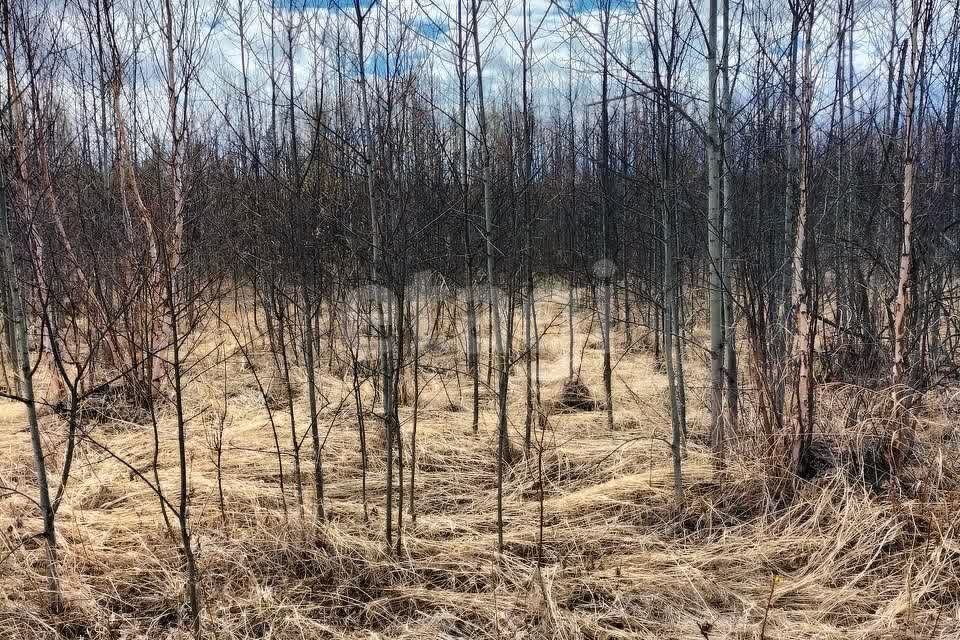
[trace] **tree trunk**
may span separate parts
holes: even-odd
[[[811,301],[811,281],[809,258],[811,240],[809,226],[810,222],[809,201],[810,141],[812,122],[813,81],[811,63],[812,36],[814,19],[814,0],[808,0],[805,10],[804,46],[799,148],[799,186],[796,231],[792,262],[793,290],[792,310],[796,320],[791,352],[791,374],[787,381],[791,386],[790,425],[790,469],[795,473],[799,473],[812,439],[814,425],[813,418],[813,401],[815,381],[812,376],[813,320],[810,309]]]
[[[16,360],[19,391],[25,405],[33,455],[34,467],[38,488],[38,502],[43,523],[43,537],[46,555],[47,594],[51,611],[58,613],[64,609],[58,574],[58,560],[55,516],[50,497],[45,459],[34,397],[33,372],[30,361],[26,319],[24,315],[20,282],[16,267],[13,238],[9,216],[7,188],[4,175],[0,171],[0,230],[2,234],[4,271],[7,277],[11,315],[9,319],[14,333],[16,349]],[[3,9],[6,15],[8,9],[5,1]],[[9,23],[5,14],[5,24]]]
[[[914,212],[915,152],[915,139],[919,128],[915,120],[915,108],[927,29],[929,22],[929,3],[925,0],[913,0],[913,8],[909,39],[910,64],[906,82],[903,159],[904,166],[902,211],[901,224],[902,230],[900,250],[897,291],[894,305],[893,358],[891,381],[894,386],[909,385],[907,377],[909,324],[911,310],[913,254],[912,237]],[[906,395],[901,399],[908,408],[912,400]]]
[[[708,119],[706,147],[708,180],[708,230],[709,272],[710,366],[710,394],[711,442],[722,463],[725,443],[724,422],[722,412],[724,338],[723,333],[723,285],[721,201],[720,197],[721,181],[721,144],[718,127],[717,91],[718,75],[717,53],[718,41],[718,11],[717,0],[709,0],[708,53]]]

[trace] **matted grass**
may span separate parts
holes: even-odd
[[[235,355],[188,385],[191,520],[202,580],[204,637],[213,638],[760,638],[910,638],[954,638],[960,636],[960,537],[957,532],[957,393],[935,393],[924,409],[919,437],[922,472],[911,475],[914,486],[874,494],[841,465],[810,482],[787,504],[773,498],[765,466],[754,456],[731,452],[726,469],[719,473],[710,452],[691,437],[683,462],[686,502],[682,510],[674,503],[665,379],[648,352],[637,349],[614,362],[615,431],[607,432],[601,410],[549,414],[540,460],[536,448],[510,468],[504,490],[505,552],[497,554],[495,396],[483,390],[479,435],[470,430],[471,392],[456,348],[426,349],[418,425],[417,518],[415,526],[405,505],[403,541],[399,554],[385,548],[383,525],[384,465],[380,422],[367,414],[370,465],[367,481],[369,521],[364,516],[356,418],[352,401],[336,414],[350,383],[324,371],[319,383],[329,404],[320,416],[321,431],[331,430],[324,457],[327,523],[314,523],[309,436],[304,446],[305,519],[299,519],[293,482],[288,418],[284,409],[273,412],[284,453],[286,493],[281,499],[273,435],[262,398],[242,357]],[[176,638],[190,635],[181,621],[184,583],[177,543],[164,529],[157,497],[125,467],[88,444],[82,444],[58,519],[66,613],[56,617],[44,611],[42,549],[27,537],[41,529],[32,503],[16,494],[0,501],[0,638]],[[30,495],[35,489],[28,437],[18,405],[0,401],[0,482]],[[153,437],[151,426],[109,421],[92,426],[94,437],[145,474],[151,468]],[[858,442],[880,418],[864,410],[850,423],[850,387],[824,387],[819,419],[822,428],[845,442]],[[565,322],[556,322],[543,338],[543,402],[556,401],[568,374]],[[576,339],[579,376],[595,396],[602,394],[599,351],[589,347],[600,327],[583,316]],[[172,409],[161,402],[159,475],[167,492],[174,494],[177,470]],[[226,512],[221,519],[211,438],[227,377],[223,464]],[[703,431],[703,365],[692,359],[687,364],[691,436]],[[510,423],[515,448],[522,445],[525,398],[521,366],[511,386]],[[52,415],[42,419],[50,465],[57,468],[63,445],[63,425]],[[302,369],[297,371],[296,418],[301,434],[307,423]],[[405,455],[409,455],[412,407],[401,406]],[[541,303],[539,318],[554,318],[560,298]],[[541,570],[538,566],[541,491],[544,521]],[[227,340],[228,333],[201,337],[212,345]]]

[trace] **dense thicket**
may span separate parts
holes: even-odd
[[[300,513],[304,512],[300,447],[308,448],[317,519],[325,516],[316,370],[375,381],[388,453],[401,445],[396,407],[417,397],[420,335],[438,327],[420,298],[443,299],[464,330],[463,372],[499,397],[498,477],[517,454],[507,428],[506,391],[521,368],[528,395],[524,449],[535,443],[541,400],[535,378],[538,326],[533,300],[548,288],[568,291],[570,317],[582,303],[596,310],[604,352],[605,410],[613,427],[612,370],[624,349],[651,348],[668,373],[677,499],[683,501],[681,451],[687,434],[708,434],[720,460],[731,447],[762,456],[789,478],[813,473],[817,384],[841,379],[890,392],[892,420],[884,451],[893,470],[909,445],[910,411],[924,392],[956,375],[960,350],[960,227],[957,110],[960,93],[960,4],[943,1],[790,0],[667,2],[538,3],[465,0],[443,4],[380,2],[316,6],[314,2],[83,0],[3,0],[3,204],[6,212],[4,313],[6,331],[7,394],[34,407],[32,379],[40,370],[51,389],[44,399],[68,416],[71,438],[83,431],[79,402],[110,385],[151,416],[159,399],[177,406],[182,477],[175,501],[142,469],[191,563],[182,390],[198,329],[224,319],[224,306],[251,309],[237,330],[243,345],[261,330],[292,398],[293,370],[305,367],[311,419],[299,426],[288,402],[292,462]],[[692,397],[682,366],[691,353],[710,359],[709,389]],[[41,503],[55,582],[54,499],[43,477]],[[401,534],[388,481],[386,523],[387,543]],[[710,424],[687,423],[690,402],[705,402]],[[481,358],[478,335],[489,337],[490,356]],[[570,348],[570,383],[577,378],[576,349]],[[357,421],[364,440],[364,416],[357,390]],[[612,340],[611,328],[623,328],[624,343]],[[38,474],[49,463],[37,452]]]

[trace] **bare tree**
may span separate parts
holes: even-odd
[[[902,229],[900,245],[896,298],[894,304],[892,384],[896,386],[907,384],[908,320],[911,313],[911,294],[913,270],[913,230],[916,170],[915,164],[916,142],[920,123],[916,117],[918,94],[921,90],[920,79],[927,37],[933,13],[931,0],[912,0],[912,6],[909,36],[909,68],[906,80],[903,155],[903,192],[901,225]],[[905,397],[904,402],[908,408],[912,400]]]

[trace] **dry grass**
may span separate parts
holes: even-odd
[[[480,435],[471,433],[467,378],[450,373],[425,373],[418,430],[417,523],[405,514],[402,552],[388,553],[383,537],[383,444],[370,417],[372,459],[368,482],[370,522],[364,520],[356,423],[352,405],[336,417],[332,411],[349,392],[347,382],[326,373],[320,380],[330,404],[321,416],[321,428],[334,424],[324,453],[328,523],[300,521],[287,459],[287,518],[283,515],[272,435],[262,398],[242,357],[228,361],[224,465],[226,524],[221,521],[209,436],[222,398],[224,369],[215,366],[188,387],[193,530],[202,574],[204,637],[213,638],[747,638],[813,638],[956,638],[960,632],[960,538],[956,529],[958,435],[954,431],[960,399],[948,390],[930,398],[923,412],[914,485],[876,494],[839,463],[803,488],[788,505],[772,499],[763,463],[748,456],[734,456],[725,472],[717,472],[709,452],[691,440],[684,462],[687,504],[681,511],[673,502],[664,378],[648,353],[634,352],[620,360],[614,372],[616,431],[606,432],[601,411],[550,414],[543,452],[544,533],[542,570],[537,569],[540,480],[535,452],[511,468],[505,489],[505,554],[496,554],[494,401],[491,392],[483,393]],[[29,541],[0,563],[0,638],[187,638],[181,622],[183,581],[176,541],[165,534],[156,497],[124,467],[84,444],[58,520],[67,612],[56,617],[44,612],[41,549]],[[819,420],[836,434],[838,451],[853,451],[884,417],[866,400],[850,419],[850,387],[830,386],[823,391]],[[0,404],[0,482],[30,494],[34,489],[28,437],[17,405]],[[151,427],[107,420],[92,427],[96,437],[138,469],[148,469],[153,452]],[[21,496],[0,497],[0,558],[39,528],[35,509]],[[544,337],[543,399],[558,399],[567,374],[566,339],[561,322]],[[172,411],[166,406],[161,415],[160,477],[169,492],[175,487],[176,455]],[[700,430],[702,366],[688,362],[692,430]],[[580,374],[586,387],[600,393],[600,352],[587,348]],[[63,427],[54,415],[43,423],[51,464],[62,454]],[[523,438],[523,393],[520,381],[513,384],[510,419],[516,444]],[[456,348],[426,350],[425,363],[439,372],[455,364]],[[290,448],[286,412],[275,412],[282,444]],[[305,426],[305,397],[297,393],[298,425]],[[410,407],[401,408],[405,438],[410,440]],[[306,476],[307,513],[312,512],[312,478]],[[555,304],[545,300],[540,318],[553,313]],[[580,333],[576,347],[597,339]],[[224,336],[203,336],[213,345]]]

